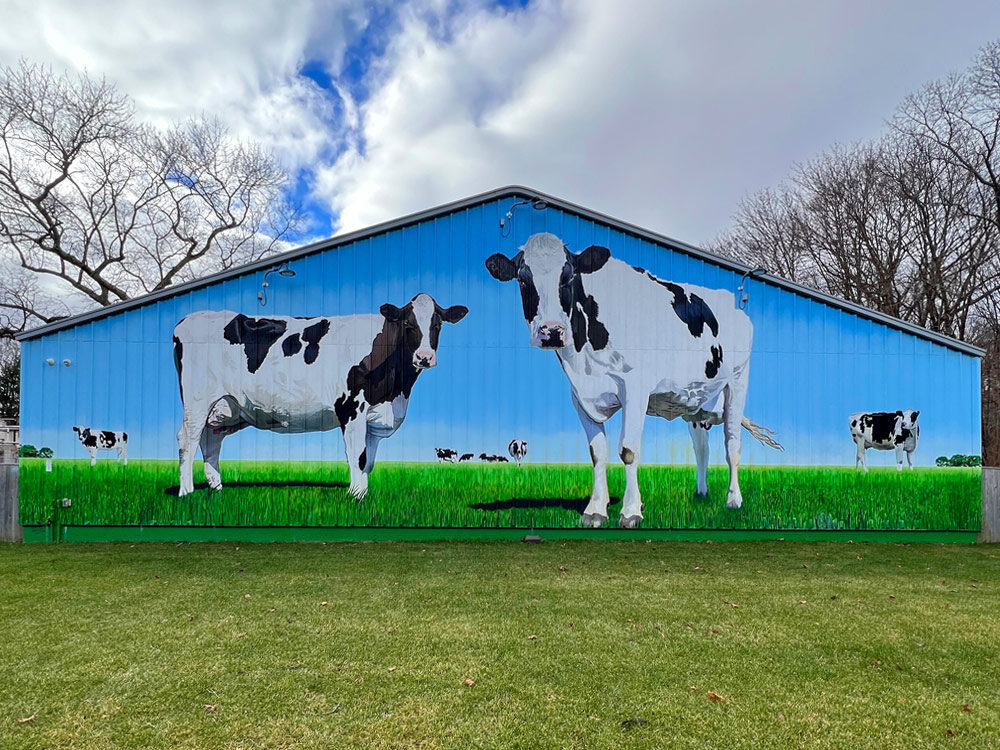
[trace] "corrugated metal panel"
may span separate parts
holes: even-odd
[[[49,474],[39,462],[24,464],[22,521],[42,523],[52,499],[67,495],[75,500],[66,517],[78,523],[265,525],[493,526],[575,526],[591,485],[589,448],[570,400],[570,386],[554,353],[530,347],[516,283],[497,283],[483,265],[494,251],[513,255],[533,232],[554,231],[575,254],[594,243],[608,246],[613,256],[668,280],[736,291],[742,273],[612,227],[598,219],[555,209],[518,213],[508,238],[497,230],[509,197],[403,224],[292,260],[295,278],[271,277],[266,308],[255,299],[266,267],[28,338],[23,343],[23,441],[55,450],[56,468]],[[774,431],[787,450],[778,453],[743,434],[744,509],[725,511],[726,471],[721,427],[710,430],[709,499],[694,498],[693,450],[684,423],[649,417],[644,426],[640,474],[649,525],[748,528],[976,528],[979,516],[976,477],[959,471],[872,474],[867,485],[852,472],[855,453],[846,418],[853,412],[919,408],[922,431],[916,460],[928,467],[938,455],[979,454],[978,360],[944,342],[921,338],[776,285],[752,278],[747,285],[754,340],[746,414]],[[370,497],[359,505],[346,494],[347,475],[341,430],[289,435],[249,428],[226,438],[222,450],[224,490],[177,497],[177,431],[183,417],[171,344],[174,324],[194,311],[227,309],[254,317],[263,315],[334,316],[377,312],[384,302],[402,306],[418,292],[431,293],[443,307],[462,303],[470,309],[464,321],[442,325],[437,367],[419,376],[401,430],[380,444]],[[72,425],[128,432],[129,467],[121,467],[104,451],[93,469]],[[524,469],[474,462],[461,466],[437,465],[434,448],[503,455],[511,438],[529,440],[528,464]],[[622,497],[617,415],[607,423],[612,496]],[[290,356],[277,370],[293,384],[303,360]],[[892,466],[893,452],[868,451],[872,466]],[[336,379],[334,362],[316,364],[331,383]],[[666,369],[676,352],[663,351]]]

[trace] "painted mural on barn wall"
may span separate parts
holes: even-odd
[[[925,376],[905,334],[879,326],[880,352],[872,353],[873,324],[821,305],[775,298],[784,293],[751,279],[746,300],[736,293],[738,275],[691,266],[684,256],[659,248],[638,248],[608,232],[560,221],[507,239],[483,230],[480,245],[468,246],[469,232],[436,232],[434,244],[399,231],[378,247],[374,241],[291,261],[297,276],[272,282],[266,308],[256,302],[258,278],[145,308],[141,358],[122,357],[112,344],[130,332],[110,319],[89,324],[95,372],[100,373],[103,335],[120,394],[59,400],[56,414],[36,414],[24,428],[59,446],[49,472],[41,461],[22,464],[22,484],[39,497],[73,497],[70,523],[167,525],[572,528],[974,529],[980,524],[977,470],[934,466],[940,453],[978,453],[978,413],[972,391],[947,394],[949,369],[969,366],[959,353],[942,353]],[[876,357],[910,358],[897,380],[857,375]],[[22,503],[23,523],[44,519],[45,504]],[[84,374],[86,334],[80,331],[76,375]],[[26,343],[30,361],[47,346],[41,339]],[[40,388],[70,371],[41,371]],[[889,340],[902,342],[898,353],[884,351]]]

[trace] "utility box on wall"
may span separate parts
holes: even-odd
[[[22,336],[21,443],[51,447],[55,457],[21,460],[20,513],[26,540],[52,539],[53,502],[72,500],[56,514],[65,539],[271,539],[525,533],[695,536],[702,533],[939,532],[973,539],[982,521],[979,468],[935,465],[937,457],[980,454],[979,349],[524,188],[513,186],[286,253],[262,262],[30,331]]]

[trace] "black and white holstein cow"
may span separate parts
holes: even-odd
[[[97,460],[97,451],[102,450],[117,450],[117,457],[124,465],[128,465],[127,450],[128,436],[126,432],[101,430],[80,426],[74,426],[73,429],[82,445],[86,448],[91,458],[91,466],[96,466]]]
[[[219,458],[223,437],[249,426],[285,434],[342,429],[350,475],[350,493],[360,500],[366,495],[379,441],[392,435],[404,421],[411,392],[421,371],[437,365],[436,352],[443,322],[457,323],[469,312],[463,305],[441,308],[429,294],[420,293],[401,309],[388,303],[380,306],[381,315],[363,314],[334,317],[299,318],[284,316],[256,318],[228,311],[198,311],[187,316],[174,328],[174,353],[183,404],[183,423],[178,433],[181,497],[193,491],[192,466],[196,450],[200,444],[208,486],[221,490]]]
[[[642,503],[637,477],[645,415],[675,418],[687,420],[697,460],[697,495],[707,496],[708,426],[724,423],[727,460],[731,471],[726,507],[739,508],[743,502],[738,480],[742,425],[767,446],[782,448],[744,415],[753,330],[749,317],[736,307],[733,293],[663,280],[612,257],[607,247],[593,246],[573,255],[554,234],[541,233],[531,236],[512,259],[497,253],[486,260],[486,268],[499,282],[518,280],[531,346],[554,350],[570,382],[572,400],[586,434],[594,470],[593,491],[581,519],[585,526],[598,527],[606,522],[609,499],[606,475],[608,448],[603,423],[619,410],[623,412],[619,454],[625,466],[626,486],[619,526],[633,529],[642,519]]]
[[[879,412],[873,413],[855,413],[850,416],[850,426],[851,434],[857,448],[856,469],[862,466],[867,473],[866,449],[871,448],[881,450],[895,450],[896,454],[897,471],[901,471],[905,452],[909,469],[913,469],[912,455],[916,448],[920,429],[917,423],[918,411],[908,409],[904,411],[898,410],[894,413]]]
[[[436,456],[439,462],[450,462],[454,463],[458,461],[458,453],[454,449],[446,448],[435,448]]]
[[[527,441],[515,439],[508,444],[508,453],[515,461],[518,467],[520,467],[527,453]]]

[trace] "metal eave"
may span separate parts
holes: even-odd
[[[539,199],[554,208],[672,249],[740,274],[750,271],[752,267],[702,249],[524,186],[509,185],[345,234],[313,243],[262,259],[253,263],[224,271],[142,296],[83,313],[28,330],[14,336],[19,341],[28,340],[211,285],[219,282],[253,273],[312,254],[329,250],[379,234],[432,219],[477,205],[506,197]],[[986,353],[983,349],[852,302],[825,293],[771,274],[760,274],[754,278],[793,293],[973,356],[981,357]]]

